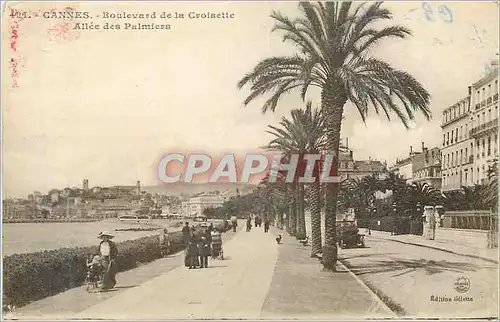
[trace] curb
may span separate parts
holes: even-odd
[[[390,319],[397,318],[397,314],[390,309],[375,292],[371,289],[354,273],[339,259],[337,262],[340,266],[348,272],[371,296],[376,303],[387,312],[388,316],[386,319]]]
[[[371,236],[369,237],[381,240],[387,240],[396,242],[404,244],[410,245],[427,248],[441,251],[449,253],[460,256],[472,258],[479,259],[492,263],[497,264],[499,264],[499,262],[495,260],[488,258],[476,255],[459,253],[452,251],[448,249],[439,247],[426,245],[410,242],[403,241],[390,238],[384,238]]]

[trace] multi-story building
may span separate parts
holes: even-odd
[[[415,151],[413,151],[413,147],[411,145],[410,148],[409,156],[403,159],[397,159],[394,165],[391,166],[388,170],[393,173],[398,175],[408,183],[412,182],[414,170],[413,172],[413,165],[412,161],[414,157],[420,154],[421,154],[421,152]]]
[[[415,182],[423,184],[427,183],[437,189],[441,189],[442,184],[441,171],[441,160],[440,149],[436,147],[429,149],[425,147],[422,141],[422,150],[423,152],[416,155],[411,159],[412,165],[412,182]]]
[[[472,126],[470,118],[471,112],[471,101],[472,87],[469,87],[469,95],[446,109],[442,113],[443,117],[441,126],[443,135],[442,147],[441,151],[442,159],[441,165],[442,181],[442,191],[458,190],[463,186],[469,186],[474,184],[473,177],[472,164],[474,160],[473,149],[473,142],[469,134],[470,130]]]
[[[491,64],[496,67],[487,75],[472,85],[472,103],[470,119],[472,127],[468,133],[473,141],[474,151],[474,161],[472,169],[474,176],[474,184],[485,184],[488,176],[488,168],[494,158],[498,158],[498,68],[498,61]]]
[[[381,162],[377,160],[372,160],[370,157],[369,160],[354,160],[353,156],[353,152],[351,149],[348,153],[341,153],[339,156],[339,174],[343,180],[352,179],[356,178],[360,179],[366,176],[369,176],[373,174],[381,174],[385,170],[386,166]]]
[[[187,201],[182,203],[182,212],[184,216],[192,217],[203,216],[203,211],[207,208],[215,208],[223,205],[224,201],[224,198],[218,195],[199,195],[191,198]]]

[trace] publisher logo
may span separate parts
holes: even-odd
[[[456,278],[454,285],[455,290],[460,293],[465,293],[469,291],[470,287],[470,282],[469,278],[463,276]]]

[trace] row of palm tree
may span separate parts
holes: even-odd
[[[257,64],[254,69],[243,77],[238,84],[238,88],[249,87],[250,93],[243,103],[247,105],[261,96],[270,95],[262,107],[262,112],[275,111],[279,104],[281,97],[293,91],[298,91],[305,103],[309,88],[318,87],[321,93],[320,105],[318,115],[322,115],[323,130],[319,136],[323,139],[317,148],[335,155],[339,154],[341,129],[345,110],[348,102],[356,108],[362,121],[365,122],[369,110],[373,110],[376,114],[383,113],[390,121],[393,114],[407,128],[417,112],[422,114],[428,119],[432,118],[429,106],[430,95],[416,79],[406,72],[395,68],[386,62],[373,56],[371,51],[384,40],[390,38],[404,39],[411,35],[411,31],[405,27],[397,25],[387,25],[379,28],[381,22],[391,20],[393,15],[381,2],[371,3],[333,2],[301,2],[298,6],[301,14],[295,18],[286,17],[279,12],[273,12],[271,16],[276,22],[273,31],[283,32],[283,41],[290,43],[296,48],[296,54],[292,56],[278,56],[266,58]],[[312,237],[313,248],[318,247],[318,233],[322,227],[317,213],[322,200],[326,209],[325,224],[325,240],[322,249],[322,262],[325,269],[335,270],[337,258],[336,233],[336,214],[340,188],[339,183],[328,183],[324,185],[325,195],[323,199],[317,184],[313,184],[310,188],[313,232]],[[299,237],[303,237],[302,211],[303,187],[297,184],[286,188],[285,195],[297,194],[299,202],[295,202],[297,198],[289,198],[289,212],[287,217],[291,221],[290,230]],[[286,143],[290,148],[286,153],[300,153],[301,149],[313,148],[311,142],[305,139],[292,145],[287,139],[279,140],[279,146],[270,145],[280,150]],[[305,110],[304,115],[312,113],[311,104],[304,104]],[[303,125],[303,134],[313,131],[310,125]],[[301,115],[299,111],[293,111],[292,121]],[[338,173],[338,164],[334,162],[332,171]],[[285,137],[285,133],[275,132],[280,136]],[[299,223],[296,229],[293,223]]]

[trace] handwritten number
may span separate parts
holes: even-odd
[[[438,7],[438,11],[440,15],[442,20],[447,23],[452,23],[453,21],[453,15],[450,9],[445,5],[441,5]]]
[[[434,18],[433,11],[429,4],[425,2],[422,3],[422,8],[424,11],[425,16],[427,20],[432,21],[434,21]]]

